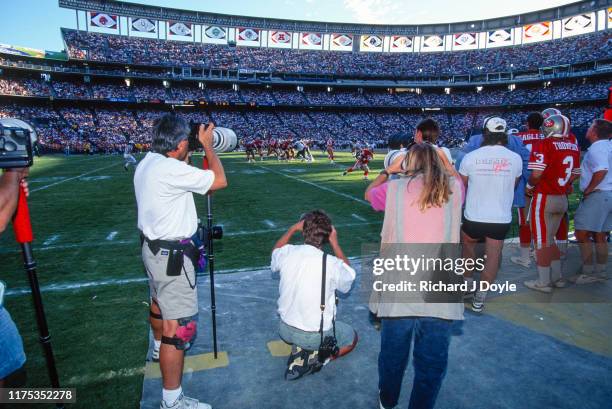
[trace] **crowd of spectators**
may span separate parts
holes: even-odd
[[[345,147],[352,141],[364,141],[382,148],[389,136],[400,133],[413,134],[415,125],[424,117],[431,117],[439,123],[442,129],[439,144],[448,147],[461,146],[472,133],[479,132],[478,128],[485,116],[494,115],[500,116],[507,120],[509,128],[522,129],[528,110],[511,110],[501,108],[480,108],[458,111],[375,111],[357,108],[348,112],[337,111],[253,110],[235,110],[215,108],[207,110],[183,110],[178,113],[190,121],[206,123],[212,120],[216,125],[234,129],[239,138],[272,137],[277,139],[302,138],[311,140],[320,147],[330,137],[336,140],[338,146]],[[121,152],[127,140],[146,147],[150,142],[153,121],[166,111],[161,110],[145,109],[53,107],[49,105],[33,106],[20,103],[0,103],[0,117],[17,117],[31,121],[39,130],[40,144],[44,150],[64,152],[67,147],[73,152],[83,152],[89,149],[101,153]],[[594,118],[601,117],[603,109],[600,105],[583,105],[561,110],[571,119],[573,128],[585,130]]]
[[[604,59],[612,57],[612,33],[608,31],[526,45],[456,52],[418,53],[374,53],[327,51],[313,51],[251,47],[237,47],[129,37],[71,30],[63,30],[70,58],[97,61],[109,61],[134,64],[172,66],[194,66],[207,68],[238,69],[266,72],[289,73],[307,73],[361,77],[365,76],[402,77],[418,74],[427,75],[476,74],[525,70]]]
[[[598,79],[594,78],[553,83],[543,86],[540,82],[536,85],[522,85],[511,91],[505,86],[487,87],[478,90],[474,87],[455,87],[448,94],[441,88],[405,89],[401,92],[370,88],[346,89],[340,88],[329,90],[310,87],[301,92],[294,89],[275,87],[243,87],[235,91],[228,86],[212,85],[201,89],[197,82],[170,84],[169,88],[162,84],[144,83],[133,84],[129,87],[123,82],[107,82],[97,81],[89,83],[64,80],[55,80],[48,82],[26,78],[8,77],[0,79],[0,94],[9,95],[48,97],[72,99],[144,99],[192,101],[203,100],[216,104],[233,103],[243,103],[261,105],[325,105],[361,107],[373,106],[414,107],[454,107],[512,105],[532,103],[546,103],[606,99],[610,83],[609,79]]]

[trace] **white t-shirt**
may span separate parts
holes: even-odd
[[[608,140],[598,140],[590,146],[582,161],[581,168],[580,188],[582,192],[587,188],[595,172],[604,170],[608,170],[608,172],[603,180],[597,185],[596,189],[606,191],[612,191],[612,173],[609,171],[612,167],[612,142]]]
[[[503,146],[499,145],[485,146],[466,154],[461,162],[459,173],[468,177],[468,185],[464,217],[470,221],[486,223],[510,223],[512,219],[512,207],[516,178],[522,175],[522,160],[520,156]]]
[[[274,250],[272,254],[271,268],[272,272],[280,272],[278,311],[281,318],[286,324],[302,330],[315,332],[319,331],[321,314],[320,305],[322,278],[322,262],[323,252],[312,245],[287,245]],[[356,275],[355,270],[338,258],[328,254],[327,259],[326,284],[326,307],[324,313],[324,332],[332,328],[332,318],[335,311],[335,290],[345,293],[349,291]]]
[[[134,184],[138,210],[138,227],[148,239],[178,240],[191,237],[197,231],[197,215],[192,192],[204,194],[209,190],[214,181],[214,173],[209,170],[201,170],[176,159],[150,152],[145,157],[137,166],[134,177]]]

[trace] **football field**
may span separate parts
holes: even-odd
[[[137,404],[142,383],[142,371],[148,344],[148,290],[140,257],[133,182],[134,168],[124,171],[122,156],[75,156],[51,155],[36,159],[29,178],[31,192],[29,203],[35,239],[33,246],[52,340],[62,384],[78,387],[78,407],[99,407],[100,398],[112,406],[112,400]],[[214,222],[223,226],[226,235],[215,244],[216,270],[221,274],[246,269],[250,270],[268,265],[270,252],[277,238],[306,211],[320,207],[329,213],[338,231],[341,244],[349,256],[358,256],[363,242],[377,243],[383,215],[372,211],[363,198],[366,183],[360,171],[343,177],[342,170],[354,162],[349,153],[340,153],[336,164],[332,164],[318,151],[315,163],[283,162],[271,159],[253,164],[246,163],[243,153],[223,154],[222,158],[230,186],[214,195]],[[26,348],[29,386],[43,386],[48,384],[43,354],[38,344],[37,330],[27,278],[22,265],[21,255],[11,230],[7,230],[0,238],[0,278],[7,283],[9,293],[6,304],[21,332]],[[206,219],[206,197],[195,195],[199,215]],[[373,178],[382,165],[383,155],[378,154],[371,166]],[[202,162],[199,156],[194,158],[198,165]]]
[[[144,364],[148,347],[148,291],[140,256],[133,182],[134,169],[124,170],[122,156],[75,156],[51,155],[36,159],[29,178],[31,193],[29,202],[35,238],[34,251],[52,340],[62,385],[78,388],[78,407],[137,407],[143,382]],[[214,194],[214,222],[223,226],[226,235],[215,244],[216,269],[219,274],[256,270],[269,265],[270,250],[279,236],[305,212],[317,208],[327,211],[337,228],[340,242],[348,256],[359,257],[364,243],[378,243],[383,214],[373,212],[362,197],[367,184],[359,170],[343,178],[342,171],[354,162],[349,153],[340,153],[336,164],[330,164],[321,152],[317,150],[315,163],[279,162],[274,158],[247,164],[242,153],[223,154],[222,159],[228,176],[229,188]],[[0,278],[9,285],[6,305],[17,324],[24,340],[27,356],[28,386],[47,386],[48,380],[43,353],[38,343],[37,328],[27,278],[23,268],[19,249],[9,228],[0,238]],[[371,180],[382,167],[383,154],[377,154],[371,165]],[[206,218],[206,198],[195,194],[199,216]],[[572,210],[577,204],[577,198],[571,197]],[[201,155],[194,162],[201,165]],[[517,235],[513,226],[512,237]]]

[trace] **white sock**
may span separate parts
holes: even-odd
[[[553,260],[552,259],[550,269],[551,267],[551,282],[555,282],[561,279],[561,264],[560,260]]]
[[[582,267],[582,273],[588,275],[593,273],[593,265],[591,264],[584,264]]]
[[[520,256],[521,258],[526,260],[530,260],[530,247],[520,247]]]
[[[173,406],[180,396],[182,392],[182,388],[180,385],[179,388],[172,390],[168,390],[164,388],[162,392],[163,396],[163,400],[164,400],[167,406]]]
[[[538,275],[539,279],[538,280],[539,284],[548,286],[550,284],[551,280],[551,274],[550,276],[551,269],[550,267],[538,266],[537,267]]]
[[[597,264],[596,263],[595,270],[597,273],[601,273],[606,271],[606,268],[607,264]]]
[[[160,349],[161,341],[162,340],[158,340],[154,339],[154,348],[155,350],[159,350]]]

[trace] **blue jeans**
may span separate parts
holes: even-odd
[[[0,307],[0,379],[3,379],[22,367],[26,360],[21,337],[9,313],[4,307]]]
[[[428,317],[409,317],[405,318],[382,318],[381,347],[378,364],[379,372],[379,386],[381,403],[386,408],[393,408],[398,404],[403,376],[409,360],[411,344],[414,333],[414,342],[413,363],[415,370],[415,376],[409,405],[409,409],[434,409],[436,399],[447,369],[448,352],[451,334],[452,321]]]

